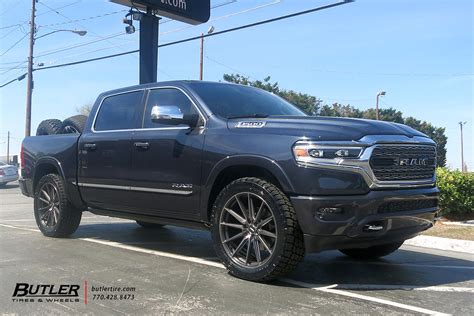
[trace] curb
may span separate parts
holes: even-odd
[[[440,222],[442,225],[455,226],[474,227],[474,221],[472,220],[468,220],[470,221],[458,222]]]
[[[439,237],[425,236],[417,236],[413,238],[405,241],[404,245],[407,245],[434,249],[443,250],[474,254],[474,241],[463,240],[446,238]]]

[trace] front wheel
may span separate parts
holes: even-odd
[[[37,185],[34,197],[34,213],[37,225],[44,236],[53,237],[66,237],[75,232],[79,225],[82,217],[82,212],[74,207],[69,201],[66,194],[63,179],[56,174],[49,174],[42,177]]]
[[[348,256],[358,259],[374,259],[386,256],[394,252],[399,249],[403,245],[403,241],[398,242],[364,248],[340,249],[339,251]]]
[[[240,278],[253,281],[268,281],[287,274],[294,269],[304,256],[304,247],[302,233],[298,225],[295,212],[287,196],[274,185],[264,180],[256,178],[241,178],[231,183],[222,190],[215,201],[211,221],[211,230],[215,251],[231,274]]]

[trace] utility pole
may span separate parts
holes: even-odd
[[[8,131],[7,136],[7,163],[8,165],[10,160],[9,157],[10,155],[9,154],[10,138],[10,131]]]
[[[27,91],[26,108],[25,131],[25,137],[30,136],[31,134],[31,106],[32,102],[33,82],[33,57],[34,41],[36,29],[35,22],[36,0],[32,0],[32,7],[30,24],[29,51],[28,63],[27,72]]]
[[[202,82],[203,79],[203,67],[204,49],[204,33],[201,33],[201,37],[200,56],[200,75],[199,77]],[[215,29],[212,25],[208,30],[207,34],[212,34],[214,31]]]
[[[201,33],[201,38],[200,55],[200,76],[199,78],[202,82],[203,78],[203,57],[204,35],[205,34]]]
[[[380,119],[379,114],[379,98],[380,96],[384,96],[386,93],[385,91],[382,91],[378,92],[378,93],[376,97],[376,120],[379,120]]]
[[[463,149],[463,125],[467,124],[467,122],[466,121],[462,122],[463,121],[459,122],[461,135],[461,171],[464,172],[465,172],[464,156]]]

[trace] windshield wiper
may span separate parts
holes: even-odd
[[[232,116],[228,117],[228,119],[232,119],[247,118],[266,118],[270,115],[264,114],[255,113],[255,114],[240,115],[236,116]]]

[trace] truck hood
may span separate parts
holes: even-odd
[[[372,120],[347,118],[327,117],[293,116],[274,116],[276,117],[260,118],[230,119],[227,123],[230,130],[236,132],[249,133],[250,129],[252,133],[273,134],[306,137],[316,141],[356,141],[367,135],[403,135],[411,138],[415,136],[427,137],[426,135],[406,125],[388,122]]]

